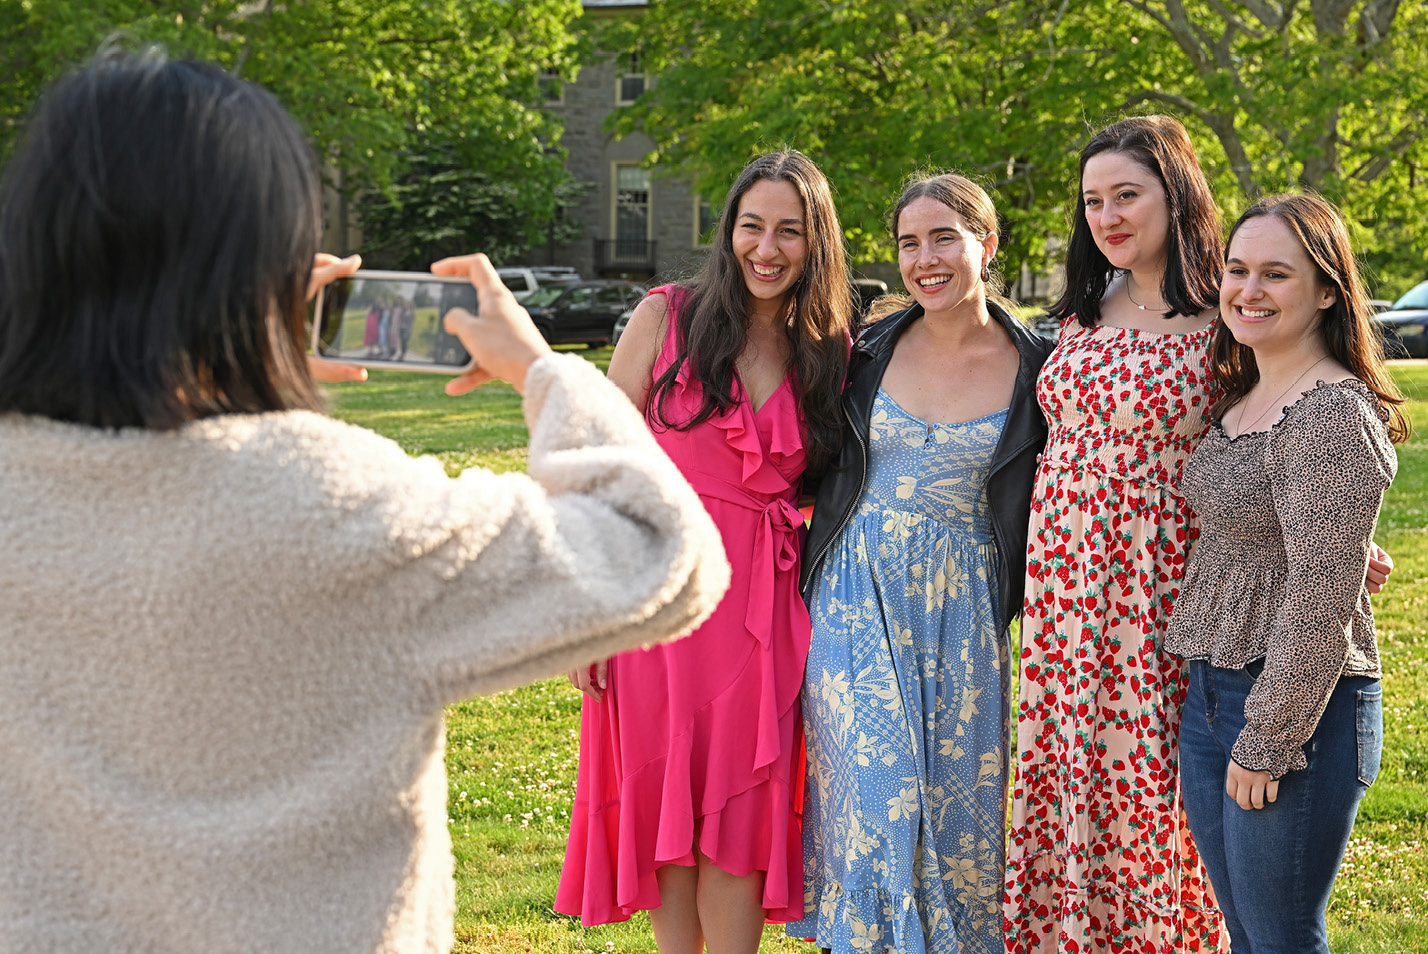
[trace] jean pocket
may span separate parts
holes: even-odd
[[[1360,783],[1370,787],[1376,779],[1380,768],[1383,742],[1382,715],[1382,690],[1380,685],[1375,685],[1356,691],[1355,706],[1358,776]]]

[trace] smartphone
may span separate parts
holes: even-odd
[[[312,351],[320,359],[369,367],[458,374],[470,369],[475,363],[458,338],[444,331],[441,318],[456,306],[476,314],[477,295],[468,278],[441,278],[428,273],[362,270],[319,289],[315,301],[312,328]]]

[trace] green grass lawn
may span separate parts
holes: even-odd
[[[646,916],[625,924],[587,929],[550,911],[562,858],[576,771],[579,697],[564,679],[557,679],[461,704],[449,711],[447,761],[450,784],[450,827],[456,859],[458,902],[456,950],[465,954],[505,951],[569,954],[656,950]],[[1366,798],[1329,910],[1331,947],[1342,954],[1405,954],[1428,951],[1428,657],[1428,395],[1428,362],[1397,363],[1393,372],[1410,399],[1410,414],[1422,432],[1399,448],[1400,470],[1387,498],[1376,538],[1393,554],[1396,568],[1388,592],[1374,602],[1384,665],[1386,744],[1381,774]],[[444,396],[442,375],[374,371],[369,383],[331,387],[334,416],[383,432],[412,453],[436,454],[453,473],[474,464],[505,472],[524,468],[526,435],[517,394],[505,385],[491,385],[461,399]],[[812,948],[767,929],[762,951],[810,953]],[[602,367],[608,362],[609,348],[583,352]]]

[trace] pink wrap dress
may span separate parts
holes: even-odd
[[[696,850],[735,876],[764,871],[763,905],[771,922],[798,920],[803,914],[801,834],[802,726],[799,698],[810,636],[809,615],[797,589],[804,520],[796,505],[805,460],[794,383],[790,375],[757,410],[736,378],[737,406],[686,431],[667,428],[648,416],[657,440],[689,480],[720,529],[732,571],[731,588],[710,619],[685,640],[611,658],[605,699],[583,701],[578,777],[568,846],[554,910],[580,917],[586,925],[623,921],[661,903],[654,870],[667,864],[694,865]],[[669,395],[666,416],[675,421],[692,417],[700,405],[702,389],[685,366]],[[652,374],[657,379],[675,361],[679,345],[675,311],[684,293],[673,285],[651,291],[669,296],[668,331]]]

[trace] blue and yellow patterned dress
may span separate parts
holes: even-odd
[[[1007,411],[959,424],[928,424],[908,414],[880,389],[871,415],[868,480],[853,516],[829,552],[810,594],[813,634],[803,693],[809,766],[804,822],[806,919],[787,925],[787,932],[839,952],[949,952],[1001,954],[1009,674],[1008,651],[997,625],[996,549],[983,488]]]

